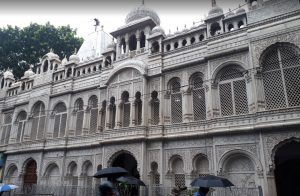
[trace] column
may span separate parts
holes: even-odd
[[[18,122],[16,121],[15,120],[12,124],[11,129],[9,141],[9,143],[15,143],[16,141],[18,130]]]
[[[165,124],[169,124],[171,123],[171,119],[170,115],[171,116],[170,95],[170,91],[166,91],[164,97],[164,105],[161,107],[164,107],[164,113],[165,111],[164,115],[163,120]]]
[[[46,135],[46,138],[53,138],[54,129],[55,119],[55,113],[52,112],[49,117],[49,121],[48,126],[49,130],[48,128]]]
[[[120,48],[121,49],[120,41],[120,37],[117,38],[116,49],[116,59],[119,59],[121,52]]]
[[[126,49],[125,50],[125,54],[128,55],[129,51],[129,39],[128,34],[126,34],[125,39]]]
[[[69,125],[69,129],[67,129],[68,131],[67,136],[73,136],[75,135],[76,123],[76,112],[74,109],[70,114],[70,118],[69,116],[70,121]]]
[[[136,115],[136,106],[135,101],[134,99],[130,99],[131,106],[130,111],[130,126],[129,124],[130,128],[132,126],[136,126],[137,122]]]
[[[146,126],[148,123],[147,119],[149,119],[149,115],[151,118],[151,114],[152,113],[148,113],[149,110],[148,107],[149,109],[148,105],[149,107],[148,96],[146,95],[148,91],[147,85],[148,87],[147,79],[145,78],[143,78],[143,91],[141,92],[145,93],[141,95],[142,105],[141,123],[142,126]],[[151,112],[151,110],[149,111]]]
[[[207,100],[207,118],[210,119],[221,116],[220,115],[219,102],[218,88],[218,84],[213,81],[209,82],[211,83],[205,84],[209,86],[206,86],[208,99]]]
[[[247,93],[248,107],[249,113],[255,113],[256,109],[255,104],[256,100],[255,99],[255,94],[253,86],[253,82],[252,75],[251,71],[249,71],[245,73],[244,76],[246,80],[246,89]]]
[[[89,124],[90,118],[90,108],[87,106],[84,111],[83,124],[82,134],[85,135],[89,134],[89,126],[90,122]]]
[[[112,119],[111,118],[112,116],[111,112],[112,114],[112,109],[111,109],[112,107],[110,103],[107,108],[106,106],[106,112],[105,123],[105,127],[104,125],[103,130],[106,129],[110,129],[112,128],[112,124],[111,123]]]
[[[255,91],[254,89],[256,100],[256,111],[264,111],[266,108],[265,98],[263,82],[262,72],[262,68],[260,67],[256,67],[253,71],[253,76],[254,86],[253,84]]]
[[[29,116],[25,125],[23,140],[23,141],[27,141],[30,140],[30,131],[32,127],[32,120],[33,120],[32,116]]]
[[[137,49],[136,47],[137,52],[140,52],[140,33],[138,30],[136,34],[137,44]]]
[[[122,124],[122,105],[123,105],[122,101],[118,100],[116,106],[116,116],[115,127],[117,128],[121,128]]]
[[[181,88],[183,89],[182,92],[183,90],[182,97],[183,95],[182,106],[183,118],[183,122],[189,122],[193,120],[192,104],[191,103],[192,99],[191,94],[191,88],[188,86]]]

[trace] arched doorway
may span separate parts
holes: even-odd
[[[291,142],[286,144],[280,147],[277,151],[275,155],[275,174],[277,193],[278,196],[299,196],[300,194],[300,142],[293,141]]]
[[[135,158],[130,154],[126,152],[124,152],[115,157],[115,158],[112,162],[112,166],[115,167],[121,167],[125,169],[129,172],[129,175],[138,178],[140,178],[140,175],[137,169],[137,162]]]
[[[36,161],[32,160],[28,162],[26,168],[25,167],[24,181],[24,185],[30,185],[37,184],[37,174],[36,169],[37,171],[37,165]]]

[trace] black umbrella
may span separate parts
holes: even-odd
[[[142,186],[146,186],[142,180],[141,182],[141,180],[131,176],[124,176],[117,178],[117,181],[124,183],[126,183],[130,185]]]
[[[128,174],[128,171],[120,167],[108,167],[110,168],[105,168],[96,172],[97,173],[93,176],[96,178],[111,177],[115,177],[115,178],[120,176]]]
[[[191,186],[198,187],[227,187],[234,186],[228,179],[215,176],[211,175],[207,175],[207,176],[200,177],[194,180],[191,184]]]

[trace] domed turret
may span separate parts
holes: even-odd
[[[152,29],[151,34],[165,34],[165,33],[164,29],[160,26],[156,26]]]
[[[76,63],[80,62],[80,59],[78,55],[77,54],[77,49],[75,49],[74,53],[69,57],[69,61],[71,62],[75,62]]]
[[[215,16],[222,15],[223,13],[223,9],[217,6],[214,7],[209,11],[208,16],[207,18],[211,18]]]
[[[3,75],[4,77],[4,79],[9,79],[7,78],[12,79],[14,80],[14,76],[11,70],[9,69],[5,71]]]
[[[51,51],[44,56],[48,56],[49,59],[59,59],[59,56],[58,55],[54,53],[53,49],[51,49],[49,50]]]
[[[138,7],[129,12],[129,14],[127,15],[125,20],[126,24],[143,18],[148,17],[152,18],[154,22],[158,25],[160,25],[160,19],[157,13],[151,9],[146,7],[143,5],[142,5]]]
[[[35,75],[35,74],[32,69],[33,67],[33,65],[30,65],[28,70],[26,72],[25,70],[24,77],[24,78],[28,78],[33,75]]]

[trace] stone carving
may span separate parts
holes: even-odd
[[[266,49],[273,44],[277,43],[278,42],[285,42],[292,43],[299,47],[300,47],[300,33],[298,32],[294,32],[290,33],[285,33],[272,35],[271,37],[266,38],[258,40],[253,41],[252,45],[253,61],[254,66],[259,66],[260,62],[260,58],[264,50]]]

